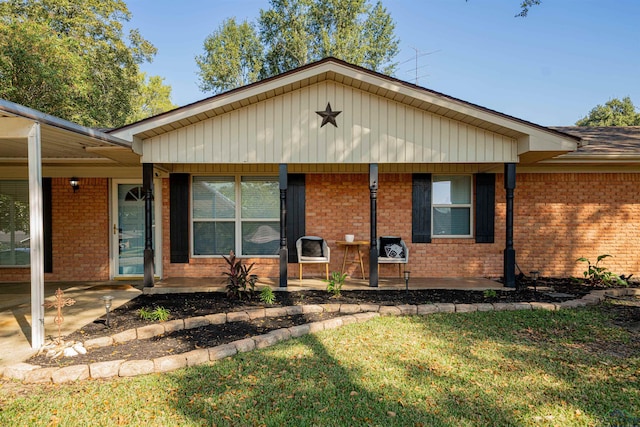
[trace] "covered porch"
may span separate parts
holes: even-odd
[[[505,277],[506,286],[515,286],[515,249],[513,245],[514,199],[517,169],[576,149],[577,138],[355,66],[331,57],[292,71],[111,131],[111,135],[134,142],[133,149],[141,157],[147,189],[155,173],[164,177],[163,210],[165,226],[163,277],[208,277],[224,270],[223,256],[232,252],[259,264],[268,277],[279,276],[279,287],[293,286],[292,273],[297,270],[296,239],[305,236],[318,236],[328,242],[332,253],[330,270],[338,271],[339,243],[348,233],[369,244],[364,267],[369,287],[385,286],[378,274],[378,236],[401,237],[411,253],[407,267],[415,277]],[[145,287],[155,287],[151,257],[145,260]],[[268,243],[254,238],[255,227],[267,229]]]

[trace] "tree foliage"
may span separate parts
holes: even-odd
[[[138,78],[138,84],[135,95],[132,100],[132,112],[127,119],[127,123],[136,122],[178,107],[171,102],[171,86],[163,84],[163,78],[159,76],[151,76],[147,79],[146,73],[139,73]]]
[[[530,7],[534,6],[539,5],[541,4],[541,0],[523,0],[520,5],[521,9],[520,13],[517,14],[516,17],[527,17]]]
[[[266,11],[262,10],[260,16],[261,37],[266,53],[266,65],[263,77],[281,73],[313,61],[332,56],[374,70],[391,74],[397,65],[391,62],[398,52],[398,41],[394,34],[395,24],[382,4],[378,2],[373,6],[366,0],[271,0],[271,9]]]
[[[311,62],[311,55],[308,41],[309,37],[308,30],[310,20],[309,7],[312,0],[271,0],[271,9],[260,11],[260,36],[265,47],[264,69],[260,70],[261,77],[273,76]]]
[[[598,105],[591,110],[588,115],[576,122],[576,126],[640,126],[640,115],[629,97],[621,99],[614,98],[608,101],[603,105]]]
[[[136,29],[125,36],[122,24],[130,19],[130,13],[123,0],[5,0],[0,3],[0,97],[88,126],[99,127],[113,127],[125,124],[133,109],[132,98],[138,93],[139,75],[139,64],[151,60],[156,51],[155,47],[143,38]]]
[[[9,234],[16,231],[23,231],[28,232],[30,223],[29,214],[29,206],[28,201],[5,194],[0,194],[0,231]]]
[[[530,8],[541,4],[542,0],[522,0],[520,4],[520,11],[519,13],[514,16],[516,17],[527,17]],[[467,2],[470,0],[466,0]]]
[[[373,5],[367,0],[270,0],[270,10],[261,10],[256,32],[255,27],[246,22],[238,26],[233,19],[228,20],[215,32],[205,40],[204,54],[196,58],[200,70],[201,90],[219,92],[285,72],[320,59],[331,56],[377,71],[392,74],[397,64],[392,61],[398,52],[398,40],[394,33],[395,25],[391,17],[380,1]],[[247,27],[246,32],[238,29],[243,26]]]
[[[213,33],[206,38],[204,44],[204,54],[196,57],[196,62],[199,67],[200,87],[202,91],[220,92],[247,84],[256,81],[262,66],[262,46],[253,25],[245,21],[237,25],[235,18],[231,18],[224,21],[222,25]]]

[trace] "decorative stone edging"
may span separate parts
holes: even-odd
[[[433,313],[521,310],[556,310],[579,307],[596,304],[602,301],[608,296],[640,296],[640,289],[634,288],[599,290],[593,291],[580,299],[566,301],[561,303],[522,302],[514,303],[486,303],[464,304],[443,303],[389,306],[370,304],[325,304],[264,308],[179,319],[128,330],[110,336],[91,339],[84,342],[84,346],[88,349],[107,346],[135,339],[145,339],[179,330],[240,321],[248,321],[260,318],[326,312],[343,314],[342,316],[316,322],[274,330],[264,334],[205,349],[198,349],[176,355],[165,356],[149,360],[119,360],[93,363],[88,365],[75,365],[63,367],[44,367],[23,363],[6,366],[0,373],[4,377],[20,380],[26,383],[63,383],[93,378],[128,377],[146,374],[168,372],[182,368],[205,364],[241,353],[271,346],[281,341],[311,333],[338,328],[347,324],[364,322],[379,316],[402,315],[427,315]]]

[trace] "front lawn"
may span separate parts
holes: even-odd
[[[424,317],[385,317],[291,340],[263,350],[245,353],[212,365],[186,369],[167,374],[106,381],[86,381],[70,385],[26,385],[3,382],[0,391],[0,425],[120,425],[313,426],[375,425],[386,426],[503,426],[552,425],[565,426],[640,425],[640,346],[637,333],[614,325],[601,306],[555,312],[541,311],[494,312],[432,315]]]

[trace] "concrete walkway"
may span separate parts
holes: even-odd
[[[54,294],[59,287],[64,293],[64,297],[74,299],[76,304],[63,308],[64,321],[61,325],[61,332],[64,337],[105,314],[104,302],[100,298],[105,295],[110,295],[114,297],[112,309],[119,306],[141,294],[141,290],[131,284],[137,282],[114,282],[50,283],[45,284],[45,301],[55,301]],[[9,365],[26,360],[38,351],[31,348],[31,315],[30,284],[25,283],[0,284],[0,367]],[[54,321],[57,313],[56,309],[45,309],[45,341],[58,336],[58,326]]]
[[[108,282],[54,282],[45,284],[45,300],[53,302],[55,292],[59,287],[64,293],[64,297],[74,299],[76,304],[63,308],[64,321],[61,330],[63,336],[70,334],[105,314],[104,304],[100,297],[110,295],[114,297],[112,310],[143,293],[141,281],[110,281]],[[31,316],[30,283],[0,283],[0,368],[27,360],[38,351],[31,348]],[[152,294],[161,293],[225,292],[226,277],[214,277],[212,278],[173,278],[157,282],[153,288],[145,288],[144,293]],[[466,289],[471,290],[504,289],[501,283],[486,279],[464,278],[411,278],[409,285],[409,289]],[[261,278],[256,287],[270,286],[274,291],[287,292],[306,290],[326,290],[326,284],[320,278],[290,279],[286,288],[279,288],[277,279]],[[370,288],[366,280],[350,279],[344,284],[343,290],[359,290],[376,291],[405,289],[405,281],[401,278],[380,278],[379,288]],[[54,321],[57,313],[55,309],[45,309],[45,339],[57,338],[58,328]]]

